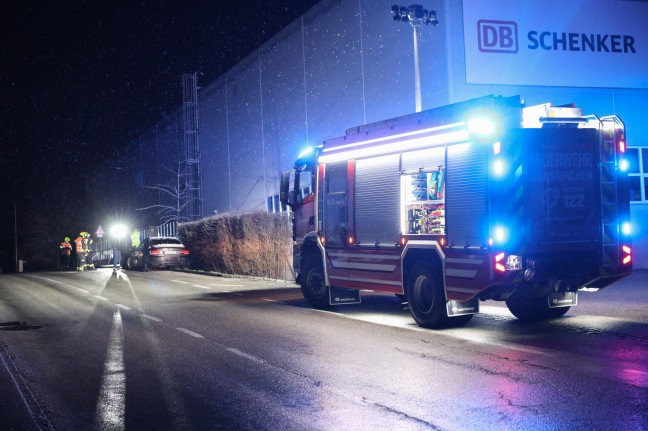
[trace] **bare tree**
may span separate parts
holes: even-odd
[[[190,220],[184,213],[187,207],[194,199],[188,199],[186,180],[187,175],[173,170],[169,168],[162,167],[174,176],[165,184],[147,185],[143,186],[145,188],[157,191],[161,193],[166,203],[160,203],[135,209],[141,211],[155,210],[160,219],[161,224],[171,222],[182,223]]]

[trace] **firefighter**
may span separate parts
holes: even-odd
[[[70,243],[70,237],[65,237],[63,242],[60,244],[60,248],[61,256],[60,254],[61,262],[61,268],[66,271],[69,270],[69,263],[71,252],[72,247]]]
[[[75,245],[76,259],[77,265],[76,267],[77,271],[83,271],[85,268],[85,254],[83,244],[83,231],[75,240]]]
[[[83,251],[85,255],[85,261],[84,270],[96,270],[93,259],[94,252],[93,251],[93,241],[90,234],[87,232],[82,232],[81,235],[83,239],[82,241],[83,247]]]

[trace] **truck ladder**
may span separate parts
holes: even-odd
[[[623,128],[623,124],[617,116],[611,116],[600,119],[603,130],[603,140],[601,148],[600,179],[602,229],[601,244],[602,248],[603,268],[611,268],[619,265],[620,259],[620,235],[618,222],[619,218],[618,198],[617,147],[616,131],[619,127]]]

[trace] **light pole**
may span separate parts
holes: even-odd
[[[419,59],[418,32],[418,27],[422,24],[435,26],[439,24],[434,10],[429,11],[420,5],[416,4],[408,7],[396,5],[392,6],[391,11],[394,21],[401,22],[410,23],[413,29],[414,54],[415,72],[415,94],[416,112],[422,111]]]

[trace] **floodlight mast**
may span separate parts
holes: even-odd
[[[414,72],[415,86],[415,98],[416,112],[420,112],[422,108],[419,57],[419,42],[418,27],[422,24],[436,26],[440,23],[436,17],[436,11],[424,9],[422,5],[415,4],[408,7],[396,5],[392,6],[391,11],[394,21],[401,22],[409,22],[413,29],[413,36],[414,58],[415,68]]]

